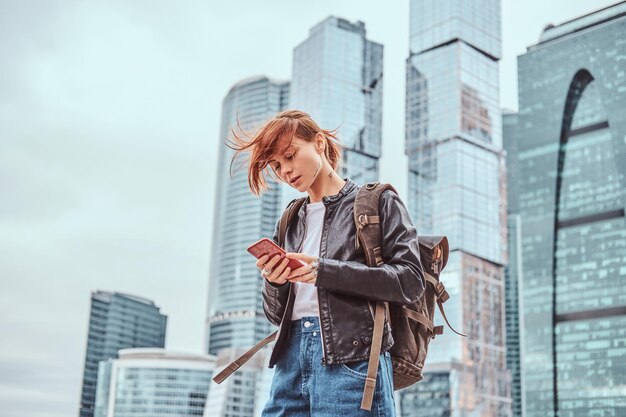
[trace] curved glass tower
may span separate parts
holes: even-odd
[[[522,279],[521,303],[523,324],[521,342],[523,407],[525,416],[620,416],[626,414],[626,338],[626,140],[626,1],[555,26],[550,24],[543,32],[538,43],[519,57],[519,121],[518,126],[519,212],[521,217]]]
[[[233,86],[223,100],[217,179],[215,212],[209,280],[208,312],[206,322],[207,353],[217,355],[217,372],[271,333],[275,329],[265,316],[262,304],[262,291],[263,279],[255,265],[256,259],[245,250],[249,245],[263,237],[271,238],[277,221],[284,208],[281,198],[284,188],[266,175],[270,189],[258,197],[253,195],[249,188],[247,174],[247,163],[237,169],[244,160],[236,159],[233,163],[233,175],[228,171],[234,151],[225,145],[226,140],[234,129],[238,134],[237,121],[246,132],[252,134],[267,120],[286,108],[289,96],[289,82],[272,80],[263,75],[242,80]],[[219,385],[211,383],[205,415],[213,417],[228,415],[252,416],[256,400],[261,371],[261,365],[266,347],[251,361]]]
[[[207,353],[215,355],[223,348],[250,348],[272,332],[272,326],[264,315],[262,304],[262,289],[263,279],[255,265],[255,260],[246,250],[249,245],[263,237],[272,237],[277,219],[283,208],[280,200],[281,186],[268,177],[270,189],[259,197],[253,195],[249,188],[247,174],[247,164],[236,170],[244,159],[237,159],[233,164],[233,177],[228,171],[234,151],[223,144],[234,128],[237,133],[237,120],[246,132],[253,133],[265,121],[284,109],[288,99],[289,83],[270,79],[261,75],[241,81],[233,86],[223,100],[217,179],[215,195],[216,202],[212,243],[211,266],[209,274],[209,299],[206,326]]]

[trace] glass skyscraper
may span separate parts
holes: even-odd
[[[215,197],[215,210],[209,278],[208,313],[206,323],[206,349],[209,354],[218,355],[225,349],[233,350],[241,347],[242,353],[273,332],[276,328],[266,319],[262,304],[262,290],[263,280],[255,264],[256,259],[246,251],[247,247],[262,237],[272,237],[276,223],[284,207],[281,200],[283,187],[267,175],[269,190],[257,197],[249,189],[246,160],[247,154],[240,155],[233,163],[232,177],[230,173],[230,164],[234,151],[224,144],[233,129],[239,135],[238,123],[247,133],[252,134],[265,122],[281,111],[286,109],[289,97],[289,82],[274,80],[264,76],[256,76],[241,81],[233,86],[223,100],[217,178]],[[224,412],[236,407],[250,410],[236,415],[251,416],[254,406],[245,406],[254,403],[256,381],[261,370],[259,366],[256,371],[238,370],[220,385],[211,383],[210,401],[212,410],[218,408]],[[243,391],[231,382],[236,380],[237,384],[250,385],[251,390]],[[258,352],[258,356],[262,357],[264,352]]]
[[[302,110],[308,113],[324,129],[338,129],[340,143],[345,148],[339,174],[343,177],[348,176],[359,185],[378,180],[381,150],[383,75],[383,45],[366,39],[365,24],[360,21],[353,23],[341,18],[330,16],[310,29],[309,37],[294,48],[290,108]],[[288,201],[298,196],[296,191],[288,193]]]
[[[419,234],[447,235],[452,253],[441,278],[451,297],[444,306],[452,325],[469,335],[465,339],[448,330],[432,341],[426,361],[424,380],[399,392],[402,416],[509,416],[511,412],[510,375],[506,367],[504,306],[504,266],[507,260],[506,245],[506,178],[502,145],[502,123],[499,96],[498,62],[501,55],[500,0],[411,0],[410,5],[410,54],[406,62],[406,102],[405,149],[409,163],[409,181],[408,206]]]
[[[167,317],[160,312],[160,308],[151,301],[137,296],[114,292],[96,291],[91,294],[91,306],[81,398],[79,417],[93,417],[98,373],[98,365],[99,361],[117,357],[119,349],[138,347],[163,347],[165,342]]]
[[[173,352],[154,348],[152,349],[124,349],[120,351],[119,358],[100,362],[100,373],[103,377],[98,380],[95,417],[137,417],[202,416],[215,364],[215,357],[210,355],[201,355]]]
[[[250,347],[271,333],[272,329],[263,312],[261,295],[263,281],[255,265],[256,259],[246,251],[248,246],[262,237],[271,237],[278,217],[284,207],[280,206],[280,186],[266,175],[270,189],[259,197],[253,195],[248,186],[247,165],[238,168],[246,154],[235,160],[231,178],[229,168],[233,153],[224,143],[233,130],[238,131],[237,120],[246,132],[253,133],[266,121],[285,108],[288,99],[289,83],[276,81],[260,76],[244,80],[233,86],[223,100],[221,133],[219,143],[219,156],[215,198],[216,206],[211,260],[209,302],[207,322],[207,352],[216,355],[221,348]]]
[[[525,417],[578,416],[617,417],[626,415],[626,224],[624,212],[626,197],[626,1],[556,25],[548,25],[541,35],[539,41],[518,58],[519,108],[517,134],[517,158],[522,265],[521,305],[522,309],[521,344],[523,405]]]
[[[521,386],[520,330],[521,326],[520,315],[521,308],[520,299],[520,292],[522,269],[522,253],[520,249],[521,241],[521,218],[519,214],[519,190],[518,186],[519,172],[517,165],[518,144],[519,138],[517,137],[518,117],[517,113],[508,111],[503,113],[503,145],[506,152],[507,180],[507,203],[508,245],[508,263],[505,269],[505,299],[507,367],[511,374],[511,385],[512,413],[513,417],[519,417],[523,416],[522,409]]]

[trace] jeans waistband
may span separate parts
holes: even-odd
[[[302,332],[315,332],[313,331],[319,332],[320,329],[319,318],[318,316],[305,316],[300,319],[296,320],[292,320],[290,325],[291,327],[291,331]]]

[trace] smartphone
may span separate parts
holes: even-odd
[[[268,260],[273,258],[277,254],[285,256],[286,252],[282,248],[277,245],[271,240],[267,238],[262,238],[247,248],[248,252],[257,258],[261,258],[263,255],[269,255]],[[299,260],[290,258],[287,265],[291,268],[292,271],[307,264]]]

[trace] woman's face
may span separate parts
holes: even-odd
[[[309,189],[316,179],[323,165],[323,140],[318,133],[315,141],[310,142],[297,137],[294,137],[288,149],[281,155],[277,155],[270,161],[270,165],[281,180],[299,191],[304,192]],[[321,153],[317,153],[319,148]]]

